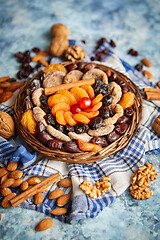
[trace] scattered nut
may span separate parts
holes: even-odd
[[[28,189],[28,185],[29,186],[27,181],[25,181],[21,183],[20,188],[21,191],[24,191]]]
[[[143,71],[143,75],[149,79],[153,79],[153,76],[149,71],[145,70]]]
[[[57,199],[57,206],[61,207],[65,205],[70,201],[71,197],[71,195],[70,194],[67,194],[63,195]]]
[[[41,182],[40,178],[36,176],[32,177],[29,177],[31,178],[27,179],[28,184],[32,186],[37,184]]]
[[[80,60],[85,58],[86,56],[85,52],[81,47],[74,45],[69,47],[68,48],[66,51],[65,55],[66,59],[71,61],[74,62],[77,60]]]
[[[63,54],[67,49],[69,45],[69,42],[65,37],[61,36],[57,36],[51,41],[50,48],[50,52],[53,56],[57,57],[61,57]]]
[[[72,186],[72,182],[71,179],[63,179],[61,180],[56,184],[60,187],[68,187]]]
[[[15,171],[16,170],[18,166],[18,162],[16,161],[12,162],[9,162],[7,166],[7,170],[10,171]]]
[[[160,89],[160,81],[159,82],[158,80],[157,85]]]
[[[36,205],[40,205],[43,201],[43,196],[41,192],[37,193],[34,197],[34,202]]]
[[[63,195],[64,194],[63,190],[60,189],[57,189],[53,190],[51,193],[50,191],[49,198],[50,199],[55,199]]]
[[[36,227],[36,231],[43,231],[48,229],[53,225],[53,221],[51,219],[47,218],[45,219],[44,219],[41,221],[39,223]]]
[[[0,136],[1,136],[7,139],[13,136],[14,136],[15,132],[15,126],[14,122],[12,118],[8,113],[1,111],[0,112]]]
[[[154,121],[152,126],[155,132],[159,135],[160,135],[160,114]]]
[[[148,67],[152,67],[152,64],[150,60],[146,58],[143,58],[141,61],[144,65]]]
[[[65,208],[55,208],[57,209],[53,209],[53,210],[49,212],[54,215],[59,215],[57,216],[62,215],[63,215],[67,213],[67,209]]]

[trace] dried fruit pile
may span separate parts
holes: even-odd
[[[78,62],[76,63],[71,63],[65,66],[61,64],[49,64],[44,70],[39,72],[33,79],[29,87],[25,93],[23,104],[23,112],[21,120],[23,127],[36,137],[44,145],[53,150],[60,150],[72,153],[87,151],[95,152],[115,141],[126,132],[131,122],[134,111],[134,94],[128,90],[126,83],[117,76],[116,72],[108,70],[106,72],[96,67],[96,64],[90,63]]]

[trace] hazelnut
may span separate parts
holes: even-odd
[[[58,23],[54,25],[51,27],[51,35],[54,37],[61,37],[68,38],[69,34],[69,29],[64,25],[60,23]]]
[[[0,112],[0,136],[1,136],[7,139],[11,137],[15,134],[15,126],[14,122],[12,118],[8,113],[1,111]]]

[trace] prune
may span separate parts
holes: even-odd
[[[96,48],[99,48],[106,40],[107,42],[107,39],[103,37],[101,38],[97,41],[97,45]]]
[[[106,138],[108,139],[106,140],[110,143],[114,142],[121,136],[114,131],[110,133],[109,133]]]
[[[78,62],[77,65],[77,70],[82,71],[83,71],[83,67],[84,68],[86,64],[83,62]]]
[[[62,150],[63,142],[59,140],[55,139],[51,139],[53,140],[49,140],[48,143],[47,142],[49,148],[53,150],[57,149]]]
[[[142,71],[143,69],[143,65],[144,64],[140,63],[136,65],[135,66],[136,70],[138,71]]]
[[[50,125],[54,127],[56,123],[56,118],[51,114],[46,114],[44,117],[44,118],[46,121],[48,125]]]
[[[29,98],[25,100],[25,111],[27,111],[33,108],[33,105],[30,99]]]
[[[96,80],[92,87],[93,87],[95,94],[96,95],[101,94],[105,95],[108,94],[109,90],[109,85],[104,83],[100,80]]]
[[[46,104],[48,103],[42,103],[41,106],[42,110],[47,114],[51,113],[51,108]]]
[[[124,93],[128,92],[128,88],[127,85],[125,86],[120,87],[122,88],[122,93]]]
[[[22,70],[18,71],[16,75],[18,79],[23,79],[24,77],[24,72],[25,71]]]
[[[92,61],[96,61],[96,57],[93,56],[89,59]]]
[[[41,50],[39,48],[35,47],[31,49],[33,50],[32,51],[36,53],[37,53]]]
[[[65,67],[68,73],[69,72],[73,70],[77,69],[77,64],[76,63],[72,63],[65,66]]]
[[[92,143],[93,143],[103,146],[101,147],[106,147],[108,145],[107,141],[105,137],[94,137],[89,141]]]
[[[104,121],[103,120],[101,117],[97,117],[93,118],[90,120],[89,127],[94,130],[100,128],[102,125]]]
[[[113,49],[115,46],[116,48],[116,46],[115,42],[111,39],[109,43],[111,47],[112,45]]]
[[[130,118],[123,115],[122,117],[118,118],[117,122],[118,124],[122,124],[130,122]]]
[[[108,106],[112,104],[112,96],[111,95],[107,95],[103,97],[102,102],[103,106]]]
[[[65,127],[65,129],[67,133],[70,132],[74,132],[74,127],[69,125],[68,123]]]
[[[80,153],[81,151],[78,147],[76,143],[77,142],[73,142],[72,141],[68,142],[64,142],[63,144],[63,147],[66,152],[75,153]]]
[[[49,134],[47,132],[43,131],[44,132],[40,132],[38,136],[39,141],[45,145],[47,146],[49,140],[53,140],[53,137]]]
[[[36,131],[38,137],[40,133],[46,130],[46,128],[43,122],[39,121],[38,123],[37,121],[36,130]]]
[[[100,117],[104,119],[108,118],[109,116],[110,118],[110,111],[108,107],[109,106],[102,106],[99,110],[99,117]]]
[[[134,113],[134,111],[133,107],[128,107],[130,108],[126,108],[124,111],[124,115],[127,117],[131,117]]]
[[[65,133],[65,126],[62,125],[56,122],[55,127],[57,130],[63,132],[61,133]]]
[[[126,123],[122,123],[124,124],[117,124],[115,128],[115,132],[118,134],[123,135],[126,131],[129,125]]]
[[[89,126],[86,124],[83,123],[79,123],[74,126],[74,131],[78,134],[85,133],[89,130]]]

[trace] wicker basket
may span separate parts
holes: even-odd
[[[103,148],[98,152],[91,152],[73,153],[69,153],[61,151],[56,150],[51,150],[38,141],[38,140],[25,129],[23,127],[20,122],[21,118],[22,109],[22,105],[24,97],[24,93],[31,83],[32,79],[28,81],[25,85],[20,91],[15,103],[14,112],[14,117],[18,133],[22,136],[22,137],[34,150],[43,155],[49,159],[71,163],[84,164],[88,164],[94,162],[112,154],[117,152],[126,146],[130,141],[136,133],[140,125],[142,117],[142,98],[140,92],[136,86],[131,80],[121,73],[113,69],[106,66],[100,64],[96,64],[98,68],[104,71],[111,70],[117,73],[119,79],[122,79],[127,85],[129,90],[135,94],[135,109],[131,124],[127,130],[124,135],[123,135],[117,140],[111,144],[104,148]],[[71,63],[69,62],[65,62],[64,65]]]

